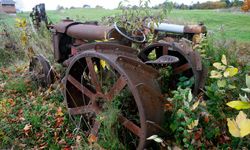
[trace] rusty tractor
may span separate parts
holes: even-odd
[[[127,143],[129,149],[151,149],[153,144],[147,138],[162,131],[161,125],[164,119],[164,94],[161,90],[162,83],[159,77],[159,70],[171,66],[173,74],[169,78],[169,88],[172,90],[177,88],[178,78],[184,76],[194,81],[192,88],[194,94],[198,94],[199,90],[203,87],[206,74],[205,68],[203,67],[199,53],[193,50],[185,40],[177,40],[172,36],[186,36],[191,40],[195,34],[205,33],[206,29],[203,25],[189,26],[185,26],[162,23],[155,28],[155,34],[160,34],[158,41],[148,44],[144,30],[137,30],[135,34],[130,34],[116,24],[113,26],[104,26],[89,22],[85,23],[75,22],[71,20],[63,20],[61,23],[55,24],[51,30],[53,35],[54,57],[56,61],[67,68],[66,72],[62,80],[64,86],[63,93],[72,122],[82,130],[86,137],[93,136],[100,138],[99,132],[102,126],[102,120],[99,116],[108,109],[105,104],[117,100],[119,111],[117,115],[118,133],[118,137],[122,143]],[[53,83],[54,77],[53,72],[47,59],[39,55],[32,59],[30,70],[36,72],[37,80],[43,81],[44,86]],[[130,46],[134,42],[142,45],[142,49],[139,51]],[[169,41],[170,36],[173,40]]]

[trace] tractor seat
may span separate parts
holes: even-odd
[[[164,55],[155,60],[148,61],[144,62],[147,64],[151,64],[155,65],[160,64],[160,65],[167,64],[171,64],[179,62],[179,58],[178,58],[174,56],[166,55]]]

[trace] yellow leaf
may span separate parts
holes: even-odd
[[[94,69],[96,73],[98,73],[98,69],[97,65],[94,65]]]
[[[62,108],[60,107],[57,109],[56,116],[63,116],[64,115],[62,111]]]
[[[244,109],[249,109],[250,107],[250,102],[236,101],[232,101],[226,104],[228,105],[228,106],[235,109],[239,110]]]
[[[106,66],[106,61],[102,60],[100,60],[100,63],[103,68],[107,67]]]
[[[250,119],[247,119],[247,115],[242,111],[240,111],[236,118],[236,120],[232,120],[228,118],[227,121],[228,123],[227,124],[229,129],[229,133],[230,132],[232,136],[237,137],[243,138],[245,136],[249,134],[250,134],[250,128],[249,123],[250,125]]]
[[[225,66],[220,63],[217,62],[212,65],[219,70],[225,70],[226,68],[226,66]]]
[[[235,137],[240,137],[240,130],[239,130],[236,122],[234,121],[236,120],[232,120],[228,118],[227,120],[227,124],[229,129],[230,134]]]
[[[195,110],[199,105],[200,101],[198,101],[194,103],[191,109],[191,110]]]
[[[223,53],[221,61],[224,65],[227,65],[227,60],[225,55]]]
[[[194,120],[191,124],[188,125],[188,127],[191,131],[194,127],[198,126],[198,122],[200,122],[198,120]]]
[[[238,68],[231,67],[233,68],[227,68],[225,72],[224,71],[224,76],[226,77],[230,76],[228,77],[232,77],[235,76],[238,72]]]
[[[222,78],[222,74],[219,72],[215,70],[213,70],[212,69],[210,78],[218,78],[216,79]]]

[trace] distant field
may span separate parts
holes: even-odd
[[[228,39],[232,39],[236,40],[240,42],[250,42],[250,14],[237,13],[225,12],[220,12],[213,10],[174,10],[168,15],[168,19],[172,21],[172,22],[176,22],[182,24],[190,24],[194,23],[203,22],[207,26],[209,31],[216,32],[223,26],[225,37]],[[111,16],[121,11],[117,10],[94,9],[93,9],[69,9],[71,10],[53,11],[48,11],[48,15],[51,20],[55,23],[59,21],[64,18],[69,17],[78,21],[85,20],[100,20],[104,16]],[[23,14],[18,14],[21,16],[28,16],[28,12]]]

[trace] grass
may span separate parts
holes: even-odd
[[[221,12],[213,10],[174,10],[168,15],[167,19],[177,23],[184,24],[196,24],[202,22],[207,26],[208,30],[215,33],[219,31],[222,26],[225,33],[225,38],[230,39],[236,40],[240,42],[249,42],[250,36],[250,18],[249,14],[239,13],[225,12]],[[61,19],[65,19],[67,17],[80,21],[85,20],[101,20],[105,16],[113,16],[122,11],[118,10],[94,9],[88,8],[90,9],[70,9],[58,11],[47,11],[49,17],[53,23],[59,22]],[[29,13],[22,13],[18,15],[27,17]]]
[[[0,149],[43,149],[66,149],[70,148],[81,149],[91,149],[88,145],[88,140],[79,132],[75,132],[76,127],[70,122],[63,99],[59,89],[60,85],[59,83],[46,90],[37,89],[29,79],[28,70],[28,64],[22,64],[10,65],[8,59],[17,59],[14,57],[21,57],[17,54],[13,56],[13,52],[5,49],[0,39],[0,98],[0,118],[2,118],[0,122]],[[224,26],[223,38],[234,39],[240,42],[249,42],[250,36],[250,27],[249,16],[245,14],[225,12],[217,13],[219,12],[208,10],[195,10],[191,11],[183,10],[175,10],[168,16],[171,21],[183,24],[191,23],[204,22],[210,31],[217,32],[222,25]],[[91,9],[71,9],[73,10],[48,11],[48,15],[54,23],[58,22],[68,16],[73,19],[80,21],[85,20],[100,20],[104,16],[111,16],[121,11],[117,10]],[[112,147],[117,148],[117,142],[111,129],[119,111],[116,107],[111,107],[111,105],[103,115],[109,115],[110,120],[104,122],[103,126],[111,130],[104,130],[99,134],[104,134],[107,139],[103,139],[101,145],[108,148]],[[38,35],[31,35],[32,38],[30,42],[36,52],[51,53],[51,48],[50,33],[44,32],[46,33],[38,33]],[[15,17],[10,18],[0,14],[0,22],[4,22],[13,26]],[[20,17],[28,17],[28,13],[17,14]],[[244,75],[248,73],[250,69],[245,69]],[[216,54],[223,50],[221,49],[216,49]],[[93,145],[92,149],[99,146],[100,145]],[[20,48],[19,51],[25,50],[25,48]],[[1,66],[10,66],[6,68]],[[219,99],[215,99],[217,103]],[[216,55],[211,53],[211,56]],[[218,56],[217,56],[220,61],[219,54]]]

